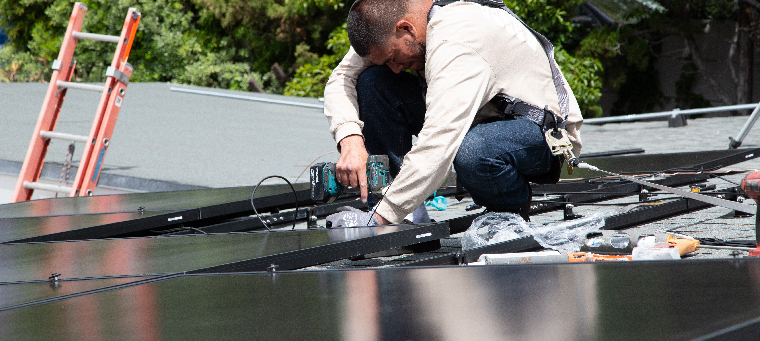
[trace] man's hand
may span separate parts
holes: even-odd
[[[338,182],[347,187],[359,187],[361,192],[361,200],[366,203],[368,194],[366,170],[367,159],[369,155],[365,149],[363,137],[359,135],[351,135],[344,138],[340,141],[341,150],[341,154],[336,166],[337,178]]]
[[[387,220],[378,214],[376,213],[374,213],[375,220],[381,225],[389,225],[390,223],[391,222]]]

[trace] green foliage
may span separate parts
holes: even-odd
[[[333,70],[349,50],[350,46],[346,29],[346,23],[333,31],[330,35],[326,45],[334,53],[317,58],[307,50],[301,50],[299,59],[307,62],[298,68],[295,75],[291,81],[287,83],[285,90],[285,95],[308,97],[320,97],[323,95],[325,86]]]
[[[232,37],[231,46],[248,51],[256,57],[247,59],[251,64],[253,70],[264,73],[268,72],[273,63],[278,62],[283,68],[288,69],[293,65],[295,48],[303,42],[317,53],[322,54],[328,52],[324,47],[327,36],[333,29],[343,23],[347,15],[346,3],[353,3],[349,0],[189,0],[197,7],[198,21],[206,31],[212,28],[218,31],[218,35]]]
[[[38,58],[27,52],[18,53],[11,44],[0,49],[0,82],[40,82],[47,78],[51,72],[50,68],[45,66]]]
[[[597,117],[602,115],[602,109],[598,102],[601,98],[602,78],[603,68],[601,63],[598,59],[590,57],[574,57],[564,50],[558,50],[555,54],[555,58],[563,73],[578,102],[583,116],[587,118]]]
[[[197,85],[232,88],[244,90],[250,86],[247,80],[251,77],[269,90],[282,91],[282,87],[270,73],[270,68],[276,61],[287,71],[295,62],[293,51],[297,45],[314,46],[317,53],[327,52],[325,45],[328,32],[345,21],[346,10],[343,0],[83,0],[89,8],[82,31],[105,34],[119,35],[128,7],[135,7],[141,11],[142,16],[129,61],[136,68],[131,81],[153,81],[182,82]],[[73,5],[70,0],[0,0],[0,27],[4,27],[14,49],[5,52],[21,55],[12,58],[22,60],[28,54],[36,57],[24,63],[44,67],[57,57]],[[113,54],[113,45],[85,40],[79,42],[75,56],[77,63],[75,77],[81,81],[101,81]],[[49,72],[42,75],[49,78]]]
[[[173,80],[180,83],[231,89],[249,91],[248,76],[250,73],[250,65],[243,63],[234,63],[229,61],[224,54],[213,53],[209,53],[203,56],[196,62],[185,67],[185,71]]]
[[[533,29],[547,37],[555,46],[555,58],[561,69],[580,106],[583,116],[588,118],[600,116],[603,112],[599,102],[601,98],[602,80],[604,69],[601,62],[593,55],[589,54],[581,55],[572,48],[580,44],[594,45],[594,48],[602,48],[595,45],[608,43],[603,40],[595,39],[587,41],[584,37],[588,32],[585,28],[579,27],[572,22],[572,17],[583,0],[528,0],[522,1],[504,0],[505,4]]]
[[[578,34],[582,34],[582,30],[577,30],[571,19],[575,12],[577,7],[582,4],[585,0],[504,0],[505,5],[509,8],[527,24],[536,31],[541,33],[556,46],[564,46],[569,43],[580,40]]]

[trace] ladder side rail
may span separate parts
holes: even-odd
[[[45,139],[40,136],[40,131],[54,131],[66,91],[65,89],[59,92],[57,81],[69,81],[73,74],[74,67],[73,56],[77,41],[73,37],[73,31],[80,31],[88,8],[84,4],[77,2],[74,7],[59,53],[57,61],[53,63],[54,68],[42,107],[31,140],[13,195],[12,202],[17,202],[30,200],[33,194],[33,189],[24,187],[24,182],[36,182],[39,178],[49,144],[49,139]]]
[[[141,15],[135,8],[129,8],[111,66],[108,70],[106,77],[105,86],[91,131],[91,139],[94,143],[86,145],[72,188],[70,196],[91,195],[97,184],[107,149],[110,143],[111,137],[123,100],[129,80],[133,70],[131,65],[126,62],[134,39]]]

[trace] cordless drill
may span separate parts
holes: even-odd
[[[310,183],[311,197],[314,201],[321,202],[331,202],[347,190],[336,180],[336,164],[327,162],[315,164],[310,169]],[[387,155],[369,155],[367,162],[367,173],[368,191],[378,199],[382,196],[383,188],[389,185],[390,180],[389,163],[389,159]],[[358,192],[358,188],[353,190]]]
[[[758,210],[755,216],[756,222],[756,231],[757,249],[749,251],[749,255],[755,257],[760,257],[760,221],[758,221],[758,217],[760,214],[760,172],[753,172],[743,179],[741,186],[743,191],[750,197],[755,200],[758,206]]]

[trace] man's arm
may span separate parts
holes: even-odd
[[[330,130],[336,142],[340,142],[344,138],[350,135],[362,135],[363,122],[359,118],[356,86],[359,75],[369,67],[373,65],[371,62],[355,53],[352,47],[338,66],[333,71],[325,87],[325,106],[324,113],[327,118],[330,125]]]
[[[456,154],[478,110],[494,96],[495,77],[492,69],[478,53],[466,45],[450,42],[432,44],[428,35],[428,56],[426,64],[426,79],[428,80],[427,107],[424,124],[417,141],[404,159],[401,169],[377,207],[377,213],[392,223],[399,223],[423,202],[427,196],[435,191],[445,178]]]
[[[338,146],[341,155],[336,166],[336,176],[338,181],[345,186],[354,187],[360,187],[362,200],[366,202],[367,194],[366,165],[368,154],[364,145],[362,131],[363,123],[359,118],[356,87],[357,79],[362,72],[373,64],[360,56],[351,48],[342,61],[335,69],[329,79],[325,89],[325,108],[324,112],[330,125],[330,130]]]

